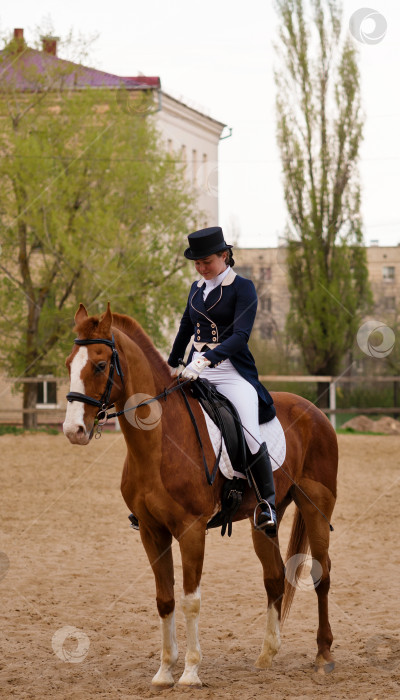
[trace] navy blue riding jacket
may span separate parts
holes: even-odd
[[[257,306],[257,295],[253,282],[238,275],[231,269],[221,283],[209,293],[205,301],[203,299],[204,281],[194,282],[190,290],[187,305],[181,320],[179,329],[168,360],[170,366],[177,367],[193,335],[196,348],[192,346],[188,359],[190,363],[194,350],[207,346],[204,357],[211,362],[211,367],[215,367],[226,359],[230,360],[235,369],[256,389],[259,399],[259,418],[261,423],[271,420],[276,414],[272,398],[269,393],[259,381],[254,359],[247,345],[254,322]]]

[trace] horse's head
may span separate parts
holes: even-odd
[[[70,392],[67,397],[68,401],[66,416],[63,426],[64,433],[72,443],[84,445],[88,443],[93,435],[97,415],[101,409],[112,404],[121,387],[122,378],[118,355],[115,349],[113,335],[111,330],[112,316],[109,303],[105,313],[99,317],[89,317],[84,306],[81,303],[75,315],[76,330],[78,335],[71,353],[66,361],[70,376]]]

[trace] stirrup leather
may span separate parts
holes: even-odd
[[[276,527],[276,523],[273,518],[272,509],[270,504],[265,499],[261,499],[256,505],[254,509],[254,525],[255,529],[262,530],[272,526]],[[269,512],[270,520],[265,521],[260,525],[257,524],[257,509],[265,505],[268,507]]]

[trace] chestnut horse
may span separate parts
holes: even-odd
[[[152,681],[155,686],[170,686],[174,683],[172,672],[178,656],[175,632],[174,572],[171,545],[173,536],[179,543],[183,572],[182,608],[186,620],[187,646],[184,670],[179,682],[183,686],[201,686],[198,671],[201,659],[198,631],[201,580],[207,523],[219,507],[224,478],[219,472],[212,486],[207,483],[201,451],[181,390],[176,390],[158,403],[141,407],[121,415],[119,422],[128,448],[122,476],[121,491],[127,506],[140,520],[140,535],[155,576],[157,609],[161,619],[162,645],[160,667]],[[328,615],[328,594],[330,583],[329,522],[335,502],[338,455],[336,435],[328,419],[310,402],[293,394],[276,392],[273,396],[278,416],[286,436],[287,447],[285,463],[274,474],[279,523],[288,504],[293,501],[297,505],[288,550],[289,564],[304,559],[309,546],[318,577],[311,571],[318,600],[319,625],[317,635],[318,650],[315,668],[323,673],[332,670],[334,664],[330,649],[333,640]],[[109,306],[103,315],[89,317],[82,303],[75,316],[77,339],[66,363],[70,373],[71,389],[63,432],[73,444],[88,444],[93,434],[100,407],[115,404],[117,411],[123,411],[176,385],[168,366],[138,323],[126,315],[112,314]],[[277,538],[268,538],[251,523],[254,550],[261,562],[268,601],[265,639],[255,666],[262,668],[269,667],[280,646],[280,619],[288,612],[296,588],[296,577],[286,575]],[[202,411],[197,401],[186,391],[186,395],[199,428],[208,465],[214,465],[215,457]],[[248,488],[234,521],[252,517],[256,502],[253,490]]]

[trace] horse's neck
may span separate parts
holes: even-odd
[[[124,402],[128,401],[133,395],[143,393],[153,396],[157,393],[157,389],[160,384],[160,381],[152,366],[151,361],[137,343],[128,338],[124,344],[124,394],[122,398]]]
[[[170,376],[167,365],[161,357],[149,338],[138,323],[132,319],[121,316],[120,318],[126,321],[130,321],[133,327],[124,328],[123,324],[120,328],[117,320],[114,329],[117,342],[123,353],[130,385],[131,392],[145,390],[138,388],[148,384],[149,391],[157,390],[157,394],[164,389],[164,387],[170,383]]]

